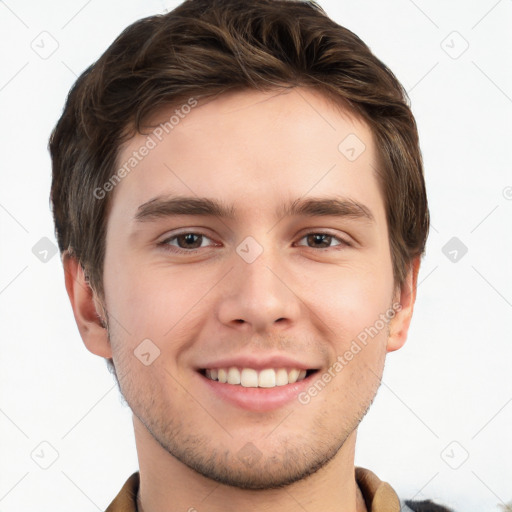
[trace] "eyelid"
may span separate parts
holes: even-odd
[[[328,229],[324,229],[321,228],[317,229],[310,230],[298,235],[298,239],[299,241],[310,235],[327,235],[340,242],[340,245],[353,246],[355,242],[353,240],[350,236],[346,235],[347,236],[342,236],[337,233],[333,233]],[[322,248],[325,249],[329,249],[333,247],[338,247],[333,245],[332,247]],[[304,247],[308,247],[307,245]]]
[[[164,234],[158,238],[160,243],[165,242],[173,238],[177,237],[181,235],[190,234],[201,235],[206,238],[213,239],[213,237],[203,228],[190,227],[186,228],[179,228],[176,230],[169,231]]]
[[[199,228],[189,228],[180,230],[171,234],[167,233],[162,240],[157,242],[157,246],[163,249],[171,252],[180,253],[193,253],[202,249],[206,249],[208,247],[219,246],[220,244],[214,240],[212,236],[210,236],[204,232]],[[213,243],[206,247],[193,248],[189,249],[184,249],[174,245],[171,245],[170,242],[175,240],[177,237],[188,234],[199,235],[209,240]]]

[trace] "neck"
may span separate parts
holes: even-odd
[[[266,490],[245,490],[221,484],[203,476],[181,463],[158,444],[140,421],[134,416],[135,437],[140,469],[140,485],[137,500],[138,512],[154,512],[171,509],[193,512],[233,512],[241,510],[248,512],[295,512],[299,509],[311,511],[334,512],[366,512],[364,500],[356,483],[354,468],[354,455],[356,430],[349,436],[343,446],[329,463],[309,477],[283,488]]]

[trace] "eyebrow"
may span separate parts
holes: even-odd
[[[218,200],[202,197],[192,197],[176,196],[172,197],[158,196],[139,206],[134,218],[135,222],[147,222],[178,215],[206,216],[219,217],[225,219],[235,219],[235,213],[234,206],[228,206]],[[371,223],[375,221],[374,216],[369,208],[363,204],[350,198],[335,198],[301,198],[280,207],[276,214],[277,218],[292,216],[332,216],[359,219]]]

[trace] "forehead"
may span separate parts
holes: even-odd
[[[226,93],[215,98],[199,100],[191,99],[171,108],[161,111],[151,119],[151,128],[131,139],[120,148],[117,167],[126,171],[113,190],[113,207],[132,219],[138,206],[160,194],[219,198],[236,209],[242,218],[250,204],[257,205],[260,213],[277,205],[310,195],[318,196],[347,195],[355,200],[372,204],[377,216],[383,213],[383,201],[376,181],[377,154],[371,131],[366,124],[316,91],[304,87],[286,90],[265,92],[248,90]]]

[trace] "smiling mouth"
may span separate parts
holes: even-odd
[[[249,388],[272,388],[296,383],[305,379],[317,371],[313,369],[309,370],[302,370],[295,368],[285,369],[287,368],[270,368],[259,370],[251,368],[246,368],[230,367],[228,368],[203,369],[199,371],[203,376],[210,380],[222,383]]]

